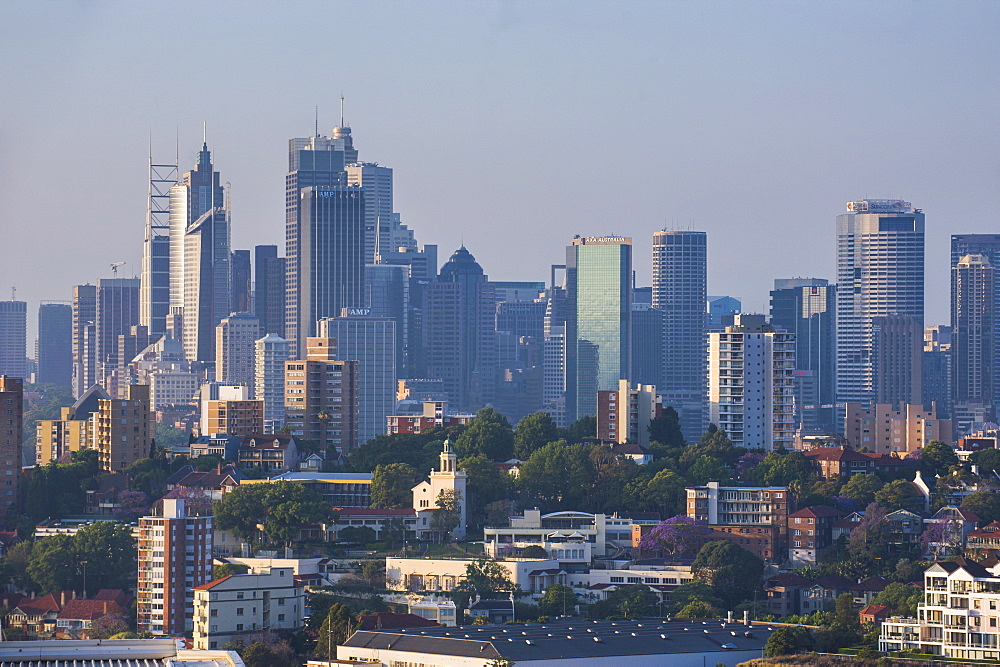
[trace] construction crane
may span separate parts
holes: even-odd
[[[125,260],[120,262],[111,263],[110,267],[113,273],[113,277],[117,278],[117,273],[118,267],[125,265],[126,264]]]

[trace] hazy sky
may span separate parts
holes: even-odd
[[[70,299],[72,285],[110,276],[110,262],[128,261],[119,276],[139,271],[145,211],[147,148],[151,133],[155,161],[172,161],[178,133],[182,172],[192,167],[205,121],[217,168],[233,188],[233,248],[284,242],[284,185],[289,137],[311,135],[317,104],[323,133],[336,124],[341,91],[360,157],[395,169],[395,206],[421,243],[437,243],[442,261],[463,241],[493,279],[546,279],[572,235],[632,235],[639,284],[649,284],[651,233],[663,227],[706,230],[709,235],[709,292],[742,297],[746,310],[765,311],[774,277],[834,277],[835,218],[854,197],[901,197],[924,210],[927,217],[927,322],[948,321],[948,238],[954,232],[997,232],[1000,83],[1000,2],[178,2],[42,2],[0,1],[0,299],[15,285],[33,320],[38,301]]]

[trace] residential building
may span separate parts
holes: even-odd
[[[415,602],[409,602],[407,606],[409,612],[405,616],[427,620],[426,623],[418,623],[410,618],[398,622],[394,625],[387,623],[383,616],[387,614],[394,616],[404,616],[387,612],[379,613],[374,625],[366,620],[370,617],[364,615],[361,619],[364,629],[378,629],[395,627],[435,627],[439,624],[448,627],[456,627],[457,607],[454,601],[446,597],[440,598],[435,594],[431,594]]]
[[[95,437],[94,428],[96,424],[92,417],[99,412],[101,401],[111,400],[109,395],[100,385],[94,385],[86,392],[70,407],[61,409],[59,420],[36,420],[36,452],[35,463],[40,466],[59,461],[63,456],[82,449],[96,448],[94,441]]]
[[[839,575],[833,574],[811,581],[809,585],[802,589],[800,605],[802,615],[809,615],[817,611],[833,611],[838,597],[845,593],[851,593],[854,582]]]
[[[811,585],[811,581],[792,572],[772,576],[764,582],[765,603],[769,612],[778,618],[794,615],[799,615],[801,611],[801,600],[803,591]]]
[[[101,590],[93,600],[75,599],[67,601],[56,615],[56,625],[55,638],[67,640],[78,639],[88,639],[91,626],[93,622],[105,616],[113,614],[124,617],[128,612],[128,597],[123,591]]]
[[[789,541],[788,558],[793,566],[817,565],[824,550],[833,545],[833,523],[845,513],[823,504],[804,508],[788,515],[788,537]]]
[[[275,433],[281,430],[285,421],[285,362],[289,359],[290,347],[288,341],[274,333],[270,333],[255,342],[254,386],[256,399],[263,402],[263,432]]]
[[[238,452],[238,461],[241,466],[257,469],[266,474],[273,474],[297,470],[299,466],[300,456],[294,436],[254,433],[244,437]]]
[[[50,384],[68,388],[72,386],[73,342],[72,334],[73,310],[69,303],[43,302],[38,308],[38,325],[36,382],[40,384]],[[5,338],[0,334],[0,340]]]
[[[244,436],[264,432],[264,402],[259,400],[208,400],[202,402],[202,412],[200,426],[200,435],[209,436],[216,434],[226,434],[236,436]]]
[[[265,567],[256,568],[244,574],[231,575],[194,587],[194,609],[193,644],[195,649],[216,649],[235,642],[242,638],[263,632],[299,631],[303,628],[306,608],[305,588],[295,583],[293,567]]]
[[[938,440],[952,443],[952,420],[939,419],[934,404],[929,411],[919,404],[910,404],[899,407],[889,404],[876,404],[868,408],[856,403],[848,403],[845,407],[843,433],[849,444],[856,449],[866,448],[870,451],[880,454],[898,452],[902,455],[920,448],[932,441]]]
[[[795,335],[795,364],[795,422],[797,427],[820,428],[835,433],[838,426],[833,405],[836,399],[836,366],[835,333],[836,286],[824,279],[814,278],[775,279],[774,289],[770,294],[770,324]]]
[[[901,200],[864,199],[847,203],[847,213],[837,217],[837,403],[869,403],[876,400],[875,318],[888,316],[913,317],[913,325],[922,332],[924,311],[924,214],[909,203]],[[913,367],[903,359],[896,360],[898,367]],[[906,354],[911,348],[894,350],[901,355]],[[908,396],[897,396],[894,401],[910,400]]]
[[[484,527],[485,554],[495,558],[515,556],[528,546],[541,546],[553,558],[561,562],[589,563],[593,560],[621,547],[631,546],[634,521],[630,518],[573,511],[565,511],[543,514],[537,509],[525,509],[522,516],[509,516],[509,527]],[[660,523],[657,519],[648,523]]]
[[[118,472],[130,466],[138,460],[148,458],[151,452],[155,433],[153,415],[151,408],[148,385],[130,385],[126,388],[125,399],[98,399],[98,409],[92,416],[91,435],[94,449],[98,450],[98,461],[101,469],[110,472]]]
[[[623,379],[616,390],[599,391],[597,399],[597,438],[604,441],[619,443],[634,443],[642,447],[649,447],[649,423],[662,414],[661,398],[657,391],[657,387],[652,385],[634,385],[627,380]]]
[[[566,275],[567,296],[566,313],[566,419],[571,422],[581,417],[596,414],[597,391],[615,389],[621,378],[631,379],[631,331],[632,241],[630,237],[582,237],[576,236],[567,248]]]
[[[73,388],[74,396],[78,398],[87,390],[96,383],[96,378],[94,366],[96,354],[94,347],[96,343],[96,307],[97,289],[95,285],[88,284],[73,286],[72,319]]]
[[[250,398],[254,398],[255,378],[255,343],[260,336],[259,321],[255,316],[247,312],[234,312],[220,321],[215,329],[216,340],[215,353],[215,380],[220,383],[246,386],[249,390]]]
[[[923,517],[916,513],[901,509],[887,514],[886,521],[889,527],[890,536],[889,540],[890,544],[900,547],[907,547],[918,542],[924,530]]]
[[[194,588],[210,581],[212,572],[213,516],[192,516],[187,511],[184,500],[164,498],[162,502],[162,514],[139,518],[138,557],[137,613],[138,629],[158,635],[180,635],[193,631]]]
[[[373,477],[373,473],[336,473],[288,472],[271,478],[256,480],[252,479],[241,482],[247,484],[287,481],[303,485],[318,492],[331,506],[338,508],[368,508],[371,496],[370,489]]]
[[[794,440],[793,383],[796,344],[794,334],[768,326],[763,315],[740,314],[735,316],[735,323],[723,332],[709,334],[709,392],[708,396],[710,420],[726,433],[735,445],[770,450],[778,447],[791,448]]]
[[[430,472],[429,479],[421,482],[412,488],[412,506],[417,515],[416,530],[419,538],[431,537],[434,533],[434,515],[438,508],[439,499],[443,493],[452,493],[456,502],[457,523],[450,535],[457,540],[465,537],[468,525],[468,512],[467,473],[457,469],[457,456],[454,452],[450,440],[446,438],[439,459],[439,468]]]
[[[259,245],[254,248],[254,302],[253,313],[258,317],[261,335],[274,334],[283,338],[285,322],[284,306],[285,302],[285,259],[278,256],[278,249],[276,245]]]
[[[4,528],[12,529],[17,520],[17,516],[21,506],[20,486],[21,482],[23,423],[23,378],[0,375],[0,463],[2,495],[0,503]]]
[[[336,345],[328,339],[310,337],[304,343],[310,349],[308,358],[285,362],[285,397],[286,425],[291,435],[301,439],[312,441],[317,449],[324,450],[331,446],[344,453],[348,452],[358,444],[358,361],[339,361],[331,360]]]
[[[697,441],[707,426],[706,386],[707,334],[706,310],[707,290],[707,233],[698,231],[663,230],[653,233],[652,307],[661,313],[663,325],[659,359],[661,365],[657,379],[649,383],[659,386],[665,406],[675,407],[680,419],[682,433],[689,442]]]
[[[816,463],[823,478],[832,479],[839,477],[845,478],[857,474],[875,474],[879,472],[892,473],[900,469],[904,464],[903,458],[871,452],[857,452],[848,445],[836,447],[818,447],[804,452],[805,456]]]
[[[993,377],[996,367],[994,357],[997,353],[997,320],[998,292],[995,268],[987,255],[972,254],[961,257],[952,267],[951,286],[952,335],[951,344],[951,397],[956,409],[956,415],[969,415],[978,409],[991,421],[996,420],[996,383]],[[973,424],[963,419],[956,425],[958,433],[967,433]]]
[[[429,429],[457,425],[464,425],[469,423],[475,418],[475,414],[455,414],[448,411],[448,400],[425,400],[420,403],[422,410],[419,414],[393,415],[386,416],[387,423],[386,434],[417,434]]]
[[[27,314],[27,302],[12,300],[8,301],[0,301],[0,375],[6,375],[28,379],[26,350]]]
[[[725,487],[716,482],[709,482],[706,486],[687,487],[687,516],[706,523],[712,529],[714,539],[727,539],[765,560],[772,561],[781,560],[786,556],[789,507],[789,499],[787,489],[783,487]]]

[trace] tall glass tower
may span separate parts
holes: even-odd
[[[876,373],[873,319],[883,317],[907,317],[922,330],[924,313],[924,214],[908,202],[897,200],[865,199],[847,203],[847,213],[837,216],[837,263],[838,279],[837,302],[837,402],[869,403],[875,399],[875,390],[879,383]],[[892,401],[909,398],[901,396]]]
[[[620,379],[630,379],[631,337],[632,237],[575,237],[567,248],[566,276],[567,292],[566,352],[567,366],[567,383],[566,400],[567,420],[571,422],[583,416],[596,415],[597,391],[617,389]]]
[[[995,356],[996,303],[995,299],[996,285],[995,269],[987,256],[978,254],[962,256],[952,268],[951,288],[952,364],[952,396],[960,431],[965,432],[973,421],[994,421],[996,413],[993,376]]]

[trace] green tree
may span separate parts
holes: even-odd
[[[476,417],[468,425],[455,442],[455,450],[461,457],[467,457],[482,454],[492,461],[504,461],[510,459],[514,452],[514,434],[510,424],[506,417],[491,408],[483,408],[478,411]]]
[[[711,585],[717,595],[723,599],[730,607],[754,597],[761,587],[761,579],[765,566],[763,561],[748,551],[727,540],[717,540],[706,543],[699,552],[692,565],[692,574],[699,579]]]
[[[98,522],[82,527],[73,538],[73,548],[80,563],[86,563],[86,595],[91,598],[99,589],[129,589],[134,583],[136,567],[137,551],[131,525],[115,522]],[[82,590],[82,578],[79,581],[81,586],[74,586],[74,589]]]
[[[659,417],[654,418],[650,423],[648,427],[649,436],[651,442],[655,442],[668,447],[683,447],[686,443],[681,430],[678,413],[672,406],[667,406]]]
[[[375,530],[368,526],[348,526],[339,530],[337,536],[338,541],[348,543],[356,543],[366,545],[374,542],[377,538],[377,534]]]
[[[371,507],[380,509],[405,508],[410,506],[412,499],[411,490],[416,483],[416,471],[412,466],[406,463],[393,463],[375,466],[371,487]]]
[[[573,614],[577,601],[574,592],[570,587],[556,583],[545,589],[545,592],[538,604],[539,614],[554,617]]]
[[[586,415],[579,418],[565,429],[560,431],[561,438],[571,442],[579,442],[585,439],[592,438],[596,438],[596,416]]]
[[[164,448],[187,444],[189,440],[189,433],[183,430],[170,425],[165,422],[157,422],[155,426],[155,432],[154,436],[157,447]]]
[[[495,560],[483,556],[467,564],[465,577],[455,586],[455,599],[477,595],[485,599],[489,599],[507,595],[518,591],[519,587],[511,581],[508,570]]]
[[[460,506],[462,501],[461,491],[453,489],[442,489],[436,499],[436,507],[431,514],[430,523],[430,528],[440,542],[444,542],[448,540],[451,534],[459,524],[461,520]]]
[[[526,459],[535,451],[547,444],[559,440],[559,431],[550,414],[546,412],[537,412],[523,417],[518,423],[514,431],[514,453],[517,458]]]
[[[248,573],[249,567],[241,563],[234,563],[225,563],[218,565],[214,565],[212,575],[214,579],[220,579],[224,577],[229,576]]]
[[[588,511],[612,513],[621,507],[622,498],[628,484],[640,474],[640,466],[632,459],[615,455],[609,445],[597,444],[591,447],[588,457],[590,466],[594,473],[593,490],[586,496],[586,501],[582,508]]]
[[[617,588],[616,590],[608,594],[607,601],[614,606],[619,613],[626,618],[634,618],[655,615],[658,601],[657,595],[646,585],[640,583]]]
[[[313,656],[320,659],[328,659],[336,657],[336,647],[344,642],[349,635],[352,623],[352,617],[348,608],[344,604],[333,603],[330,607],[324,621],[317,634],[317,641]]]
[[[253,484],[243,484],[225,495],[223,499],[215,503],[215,524],[223,530],[233,530],[237,535],[249,540],[258,533],[257,524],[262,525],[264,536],[273,541],[292,542],[303,524],[321,524],[334,522],[336,514],[318,492],[303,485],[290,482],[282,481]]]
[[[474,518],[477,525],[481,523],[481,519],[487,505],[498,500],[504,499],[509,495],[513,482],[511,476],[482,454],[478,454],[471,457],[460,459],[457,463],[458,469],[465,472],[467,476],[467,511],[469,516]]]
[[[74,584],[83,582],[76,570],[81,561],[77,556],[72,537],[68,535],[54,535],[37,541],[32,549],[26,570],[34,585],[34,590],[48,592],[75,588]]]
[[[129,632],[130,628],[129,624],[121,614],[107,614],[92,621],[87,634],[89,639],[107,639],[119,633]]]
[[[1000,472],[1000,450],[993,448],[978,451],[972,454],[971,458],[972,462],[978,466],[981,474],[988,474],[992,472]]]
[[[730,471],[716,458],[706,455],[702,455],[693,463],[688,471],[688,478],[691,480],[692,484],[701,486],[713,481],[723,483],[730,481]]]
[[[893,615],[916,618],[917,606],[923,599],[922,589],[903,583],[894,582],[887,585],[885,589],[877,594],[871,604],[889,606],[893,611]]]
[[[923,496],[910,481],[899,479],[884,485],[880,490],[875,493],[875,501],[891,512],[902,509],[920,513],[924,508],[925,501]]]
[[[981,525],[987,525],[992,522],[1000,520],[1000,493],[992,490],[981,490],[966,496],[962,502],[961,508],[974,512],[981,519]]]
[[[920,458],[920,469],[924,475],[931,478],[938,474],[945,475],[950,467],[958,464],[958,458],[952,447],[939,440],[935,440],[928,443],[922,448]]]
[[[703,582],[695,580],[677,587],[670,595],[671,607],[675,615],[693,602],[702,602],[708,606],[719,610],[726,606],[725,602],[719,597],[711,586]]]
[[[718,618],[721,614],[718,608],[714,607],[702,600],[693,600],[685,605],[675,616],[679,618]]]
[[[521,551],[521,558],[528,558],[547,559],[549,555],[543,547],[536,545],[530,545]]]
[[[799,626],[784,626],[777,628],[772,632],[764,646],[764,654],[768,657],[778,657],[808,651],[813,648],[814,642],[807,628]]]
[[[557,441],[546,445],[532,454],[522,467],[517,478],[518,486],[551,506],[582,507],[589,491],[593,486],[594,474],[589,458],[590,447],[581,444],[569,445],[564,441]]]
[[[27,571],[32,550],[35,543],[27,540],[18,543],[7,550],[0,562],[0,580],[12,583],[16,589],[29,589],[34,590],[34,585]]]
[[[687,480],[673,469],[663,468],[655,473],[650,480],[642,476],[635,479],[627,485],[624,491],[627,507],[639,507],[651,511],[657,511],[663,516],[674,516],[684,511],[686,502],[686,488],[689,484]],[[643,466],[643,474],[647,466]]]
[[[875,474],[853,474],[841,490],[841,495],[848,497],[855,500],[862,505],[865,506],[875,501],[875,493],[882,488],[883,483]]]

